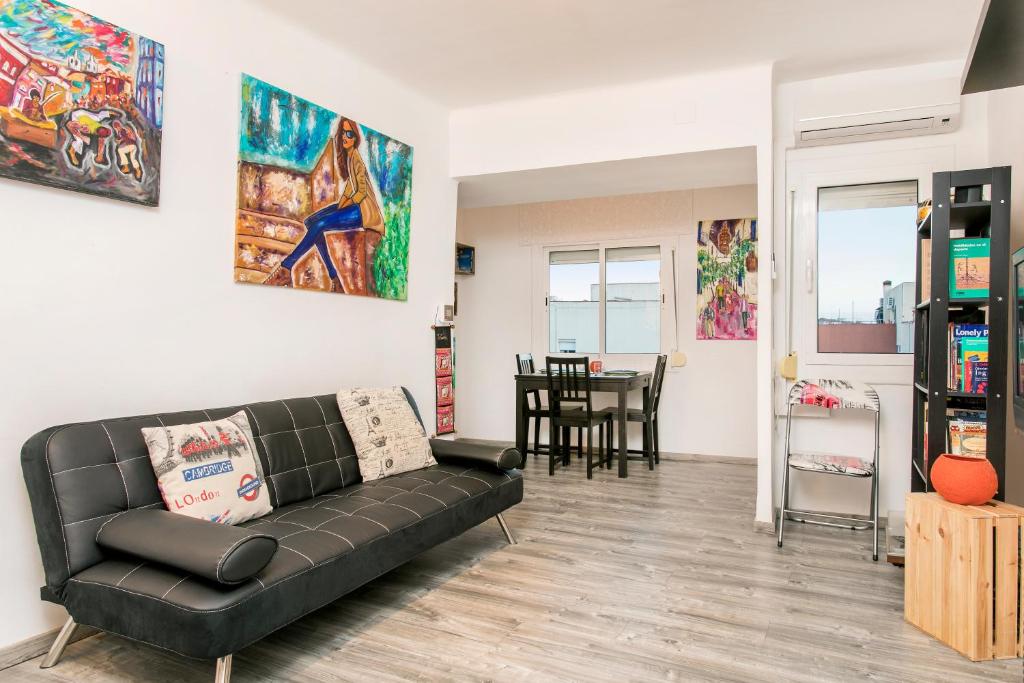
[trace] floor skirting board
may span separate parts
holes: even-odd
[[[8,668],[39,656],[47,652],[54,641],[60,629],[59,627],[31,637],[0,649],[0,670]],[[70,642],[76,642],[100,633],[98,629],[86,626],[79,626]]]
[[[733,456],[714,454],[678,453],[663,451],[660,454],[660,459],[674,461],[707,462],[756,466],[756,457]],[[490,445],[510,447],[514,445],[512,441],[466,438],[456,440]],[[630,456],[635,457],[641,454],[631,452]],[[542,440],[540,444],[546,447],[547,443]]]

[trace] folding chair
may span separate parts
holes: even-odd
[[[878,560],[879,437],[880,405],[877,392],[870,385],[838,379],[804,379],[796,382],[789,393],[786,428],[782,502],[778,530],[778,548],[783,546],[784,525],[788,512],[811,517],[837,520],[846,524],[794,517],[792,521],[857,530],[873,529],[873,560]],[[791,434],[793,407],[800,406],[815,406],[831,410],[859,410],[874,414],[874,454],[871,460],[855,456],[791,451]],[[789,508],[789,473],[791,468],[803,471],[859,478],[871,477],[870,519],[866,522],[858,518],[825,514],[816,512]]]

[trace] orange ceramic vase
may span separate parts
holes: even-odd
[[[936,461],[931,470],[931,480],[934,490],[947,500],[954,503],[964,505],[979,505],[989,502],[998,490],[998,480],[995,470],[987,458],[968,457],[948,454],[943,454]]]

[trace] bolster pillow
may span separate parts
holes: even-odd
[[[222,584],[237,584],[254,576],[268,564],[278,547],[277,540],[273,537],[243,528],[216,523],[156,509],[134,509],[118,515],[102,525],[95,539],[100,546],[135,556],[139,558],[174,567]]]
[[[522,456],[516,448],[438,439],[430,439],[430,446],[435,457],[439,462],[464,465],[472,467],[491,468],[502,470],[509,470],[519,467],[522,461]]]

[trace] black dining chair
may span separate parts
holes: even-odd
[[[526,391],[526,402],[524,410],[527,423],[527,432],[530,432],[530,420],[533,419],[533,447],[531,448],[528,439],[526,449],[523,455],[524,465],[528,455],[532,453],[535,457],[548,451],[547,446],[541,444],[540,437],[541,420],[550,417],[550,411],[542,405],[540,389]],[[523,375],[536,373],[533,356],[529,353],[516,354],[517,373]]]
[[[648,461],[649,469],[653,470],[656,463],[660,463],[660,456],[658,418],[658,413],[667,361],[667,355],[658,355],[654,371],[648,404],[647,408],[627,408],[627,422],[639,422],[643,424],[643,451],[629,450],[628,453],[641,453],[641,458],[634,458]],[[613,430],[616,420],[617,408],[606,408],[601,410],[611,416]]]
[[[550,415],[549,460],[549,476],[554,474],[556,458],[560,453],[563,466],[569,464],[569,439],[573,428],[586,431],[586,456],[587,478],[591,480],[594,467],[593,427],[597,426],[599,430],[597,467],[611,467],[611,414],[593,410],[589,357],[546,357],[546,366],[548,381],[548,403]],[[580,439],[581,450],[584,445]],[[606,441],[606,423],[608,427]],[[561,444],[563,438],[566,445]]]

